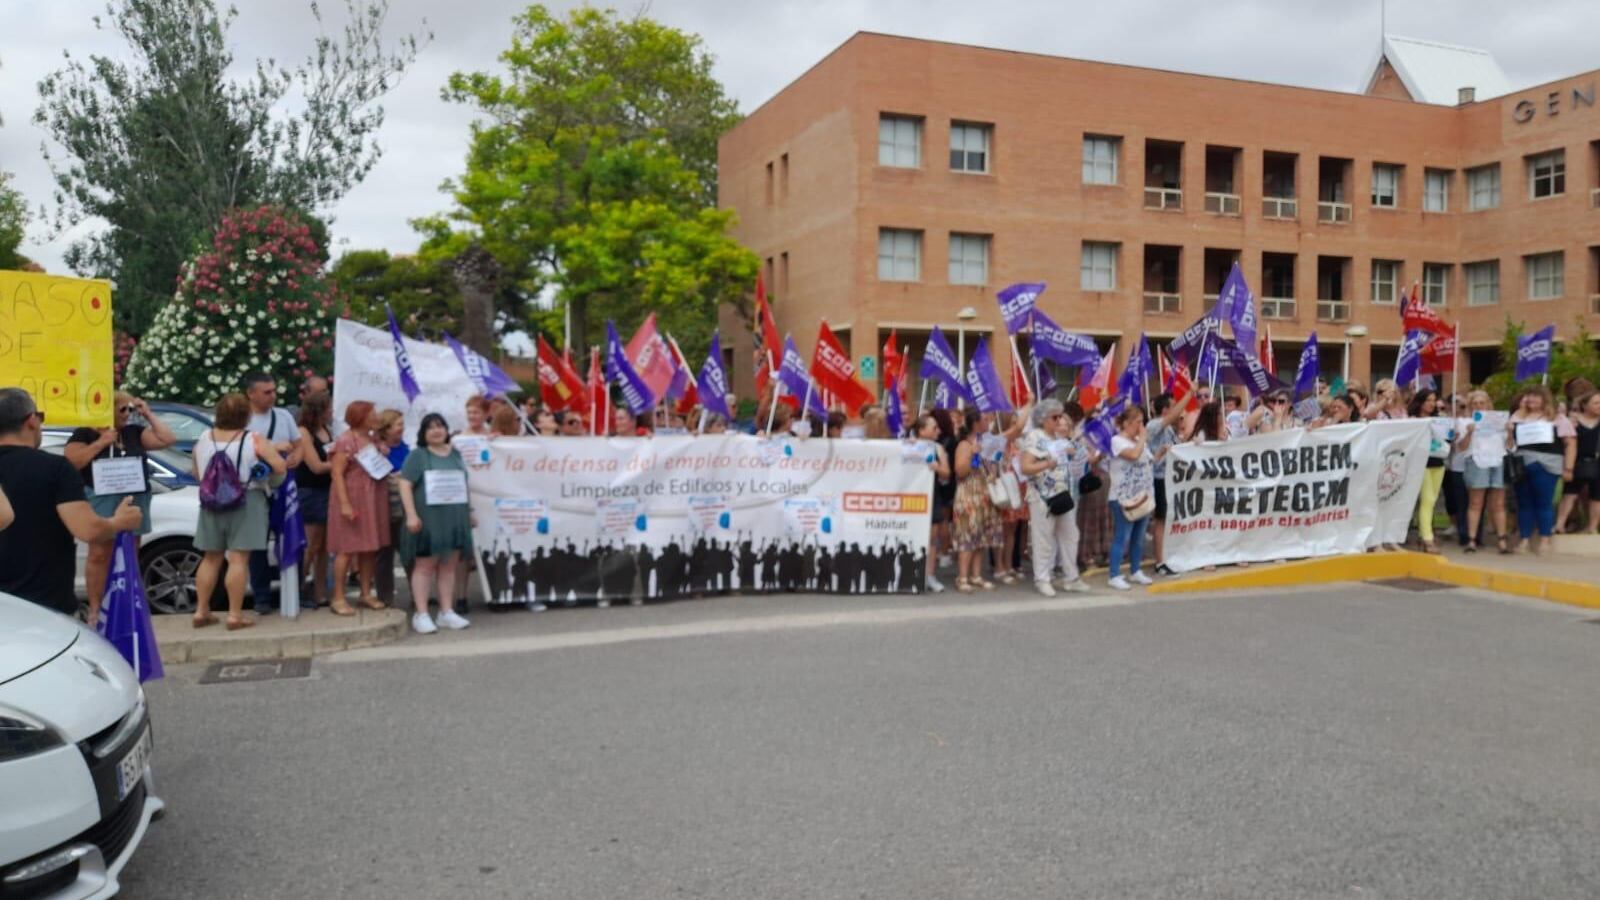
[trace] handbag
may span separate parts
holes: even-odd
[[[1012,509],[1010,499],[1002,482],[999,477],[990,477],[986,482],[988,495],[993,506],[1000,509]]]
[[[1136,522],[1144,519],[1152,514],[1156,505],[1153,492],[1145,491],[1131,498],[1121,501],[1122,510],[1125,517],[1129,522]]]
[[[1092,471],[1088,471],[1079,479],[1079,495],[1083,496],[1094,492],[1100,490],[1103,485],[1102,481],[1098,475]]]
[[[1578,482],[1600,480],[1600,457],[1589,457],[1578,459],[1575,463],[1573,480]]]
[[[1008,470],[1002,472],[999,478],[1008,500],[1008,509],[1017,510],[1023,508],[1024,504],[1020,485],[1016,476],[1012,471]]]
[[[1070,491],[1064,490],[1046,500],[1046,505],[1050,516],[1060,516],[1073,512],[1075,504]]]
[[[1504,459],[1504,481],[1508,484],[1516,484],[1522,481],[1526,476],[1526,462],[1518,453],[1510,453]]]

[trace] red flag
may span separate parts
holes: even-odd
[[[1114,382],[1113,372],[1114,368],[1113,360],[1115,347],[1107,350],[1101,361],[1091,374],[1087,368],[1079,369],[1079,388],[1078,401],[1085,410],[1090,410],[1099,405],[1103,399],[1108,399],[1110,387]],[[1084,375],[1090,375],[1086,380]]]
[[[1262,366],[1268,374],[1276,376],[1277,370],[1270,330],[1270,324],[1265,324],[1262,330],[1258,358]]]
[[[1164,361],[1167,373],[1163,381],[1163,390],[1176,400],[1187,397],[1184,408],[1186,412],[1196,412],[1199,408],[1198,396],[1194,390],[1193,383],[1187,368],[1182,365]]]
[[[1456,352],[1456,336],[1453,332],[1435,337],[1420,350],[1420,374],[1437,374],[1454,371]]]
[[[891,334],[883,347],[882,354],[882,376],[884,387],[899,390],[899,377],[903,363],[903,357],[897,346],[896,339],[896,332],[891,329]]]
[[[759,354],[760,360],[756,367],[755,380],[758,396],[764,396],[771,377],[782,361],[783,347],[767,297],[762,275],[758,272],[756,287],[756,299],[757,325],[760,338]]]
[[[1438,335],[1453,335],[1454,331],[1453,327],[1447,323],[1424,302],[1418,293],[1418,285],[1414,283],[1407,297],[1402,304],[1402,312],[1403,326],[1406,331],[1425,331]]]
[[[657,329],[655,313],[650,313],[629,341],[626,348],[627,355],[636,372],[656,397],[663,397],[676,371],[670,348]]]
[[[690,367],[675,339],[668,335],[667,340],[673,352],[677,366],[686,373],[688,378],[684,393],[676,405],[676,412],[680,415],[688,415],[699,402],[697,383],[694,369]]]
[[[855,366],[826,322],[822,321],[811,367],[811,374],[819,388],[834,395],[833,399],[843,403],[852,416],[858,415],[861,407],[873,401],[873,394],[857,379]]]
[[[1009,397],[1013,406],[1018,409],[1032,402],[1034,397],[1032,389],[1026,380],[1026,376],[1017,356],[1013,355],[1011,361],[1011,380],[1009,388]]]
[[[611,403],[609,389],[601,368],[599,348],[595,347],[591,349],[591,357],[588,375],[588,391],[590,395],[590,427],[592,435],[603,435],[609,430],[611,415]]]
[[[588,406],[589,398],[583,380],[571,366],[568,360],[556,354],[540,334],[537,346],[537,365],[541,397],[546,407],[554,410],[581,409]]]

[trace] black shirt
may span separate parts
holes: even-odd
[[[78,471],[63,457],[28,447],[0,446],[0,483],[17,517],[10,527],[0,531],[0,590],[73,616],[79,608],[75,590],[76,550],[73,536],[60,519],[57,504],[85,501],[84,485]]]
[[[294,472],[296,483],[300,488],[317,489],[331,489],[331,472],[315,473],[305,462],[301,462]],[[328,459],[327,445],[331,442],[331,433],[324,431],[321,437],[314,429],[310,434],[313,447],[319,461],[326,463]],[[328,436],[328,441],[322,440],[322,436]]]
[[[127,424],[121,430],[120,447],[115,443],[104,448],[96,454],[91,462],[80,471],[84,487],[92,493],[93,483],[93,460],[109,459],[127,456],[137,456],[145,460],[146,455],[143,445],[143,436],[146,426],[137,424]],[[99,440],[101,430],[88,427],[79,427],[69,436],[68,443],[92,444]],[[150,480],[150,468],[147,459],[144,465],[146,485]]]

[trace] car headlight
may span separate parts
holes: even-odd
[[[20,711],[0,705],[0,763],[22,758],[64,745],[65,741],[52,728]]]

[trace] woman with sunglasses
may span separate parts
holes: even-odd
[[[1373,399],[1362,412],[1365,419],[1372,420],[1402,419],[1407,417],[1404,397],[1399,387],[1394,380],[1385,378],[1376,382]]]
[[[1251,434],[1273,433],[1295,427],[1297,425],[1287,393],[1283,391],[1275,390],[1265,395],[1261,404],[1248,415],[1246,423]]]

